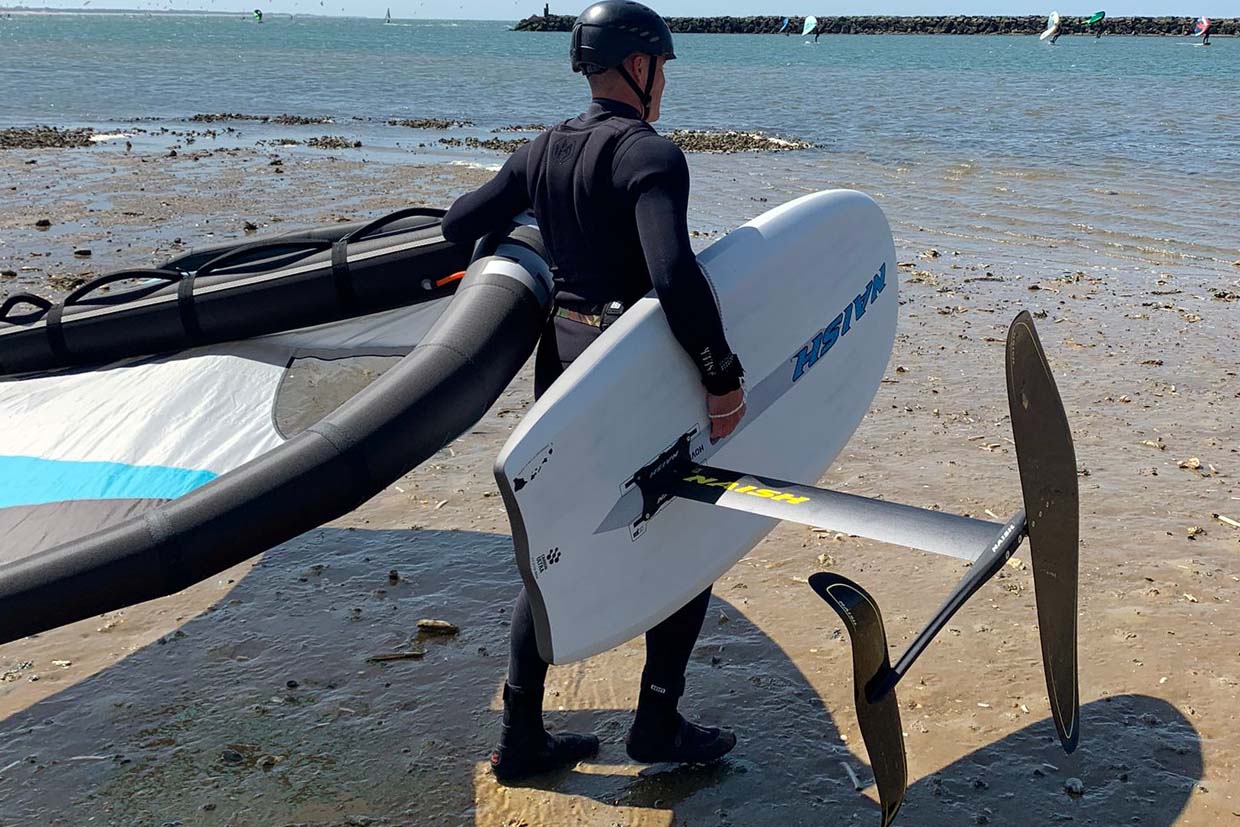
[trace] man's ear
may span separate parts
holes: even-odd
[[[645,54],[637,53],[626,58],[627,67],[630,75],[639,86],[643,85],[645,81],[645,73],[647,70],[649,59]]]

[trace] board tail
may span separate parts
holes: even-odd
[[[809,578],[810,587],[843,619],[851,640],[854,671],[854,697],[860,727],[873,772],[879,796],[883,827],[891,824],[902,806],[907,786],[907,767],[902,728],[897,698],[893,689],[872,700],[869,688],[885,681],[891,672],[886,634],[878,605],[862,587],[842,576],[820,571]]]

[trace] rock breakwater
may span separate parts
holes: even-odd
[[[951,15],[947,16],[818,16],[820,34],[1037,34],[1045,29],[1046,16],[979,16]],[[744,17],[678,17],[666,18],[671,30],[676,33],[778,34],[785,18],[781,16],[748,16]],[[1108,18],[1101,24],[1106,35],[1184,36],[1192,33],[1195,17],[1122,17]],[[569,31],[576,17],[567,15],[530,16],[513,27],[519,31]],[[1240,19],[1215,19],[1210,36],[1240,35]],[[1095,30],[1084,25],[1087,17],[1063,17],[1063,34],[1093,34]],[[790,17],[787,29],[794,36],[803,29],[804,17]]]

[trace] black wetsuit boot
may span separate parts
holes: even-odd
[[[626,738],[627,752],[632,759],[641,763],[663,763],[708,764],[720,759],[736,745],[736,736],[728,730],[700,727],[685,720],[676,709],[684,690],[687,665],[704,620],[712,591],[708,588],[668,618],[646,633],[647,656],[634,724]]]
[[[542,708],[543,688],[539,687],[534,691],[518,689],[506,683],[503,692],[504,708],[502,732],[499,745],[490,755],[491,769],[500,781],[515,781],[553,771],[570,768],[598,752],[599,741],[596,736],[570,733],[548,734],[542,724]]]
[[[538,655],[533,618],[526,591],[522,588],[513,609],[509,674],[503,692],[504,707],[502,732],[499,744],[489,757],[493,772],[501,781],[514,781],[552,771],[571,767],[580,761],[597,753],[599,742],[596,736],[567,733],[552,736],[545,731],[542,718],[543,686],[549,665]]]
[[[676,710],[682,687],[664,687],[647,680],[644,676],[634,723],[626,738],[626,748],[630,758],[639,763],[657,763],[708,764],[718,761],[734,748],[737,740],[735,734],[728,730],[702,727],[688,721]]]

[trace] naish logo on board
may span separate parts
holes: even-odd
[[[721,480],[700,474],[694,474],[684,478],[684,482],[694,483],[708,487],[722,488],[735,493],[748,495],[792,505],[798,505],[808,501],[809,497],[798,496],[781,491],[763,488],[752,485],[743,485],[736,481]]]
[[[864,290],[858,295],[824,328],[817,333],[794,357],[794,370],[792,381],[796,383],[823,356],[830,350],[839,339],[850,331],[854,321],[859,321],[864,315],[869,306],[874,303],[885,287],[886,271],[885,261],[878,271],[867,284]]]

